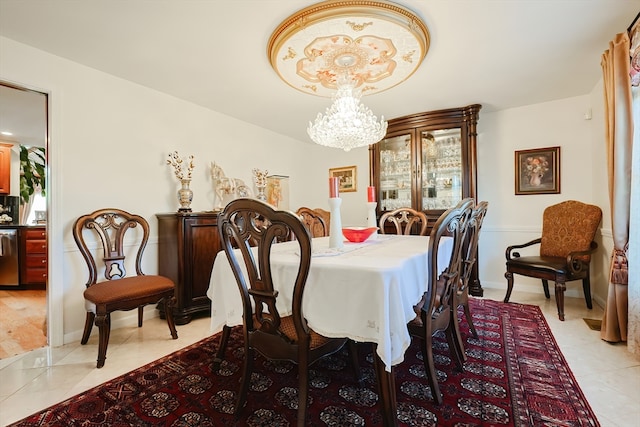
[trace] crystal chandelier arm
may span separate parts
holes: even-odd
[[[361,103],[359,94],[355,94],[353,84],[344,84],[339,86],[332,105],[327,108],[324,117],[320,112],[314,122],[309,124],[307,131],[311,139],[317,144],[335,148],[340,148],[345,151],[377,143],[386,135],[387,123],[382,115],[379,122],[371,110]]]

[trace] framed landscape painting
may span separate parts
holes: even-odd
[[[515,195],[538,194],[556,194],[560,193],[560,146],[552,147],[515,151]]]
[[[350,166],[337,168],[333,168],[329,169],[329,177],[339,177],[339,192],[353,192],[357,191],[357,166],[353,165],[355,166]]]

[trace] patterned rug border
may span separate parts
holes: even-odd
[[[479,401],[480,406],[474,409],[472,399],[463,398],[447,403],[448,394],[454,394],[453,386],[440,383],[445,402],[440,406],[434,406],[426,380],[418,382],[417,403],[398,392],[398,425],[417,426],[498,426],[600,426],[595,415],[578,384],[540,308],[534,305],[501,302],[485,299],[471,298],[471,309],[479,336],[478,340],[466,335],[468,359],[472,360],[474,350],[482,355],[495,354],[486,347],[473,348],[480,343],[487,343],[495,332],[490,329],[496,315],[501,325],[500,340],[505,343],[503,364],[509,373],[507,396],[512,411],[505,421],[490,399]],[[219,336],[213,335],[35,413],[11,425],[23,427],[69,425],[87,426],[162,425],[180,426],[195,425],[290,425],[295,418],[295,408],[277,422],[266,422],[246,407],[241,418],[229,418],[228,412],[234,400],[237,382],[226,389],[221,383],[217,395],[209,397],[208,403],[221,399],[220,392],[226,392],[221,413],[212,408],[204,409],[204,415],[192,411],[177,418],[155,418],[157,423],[141,420],[142,415],[133,410],[139,405],[150,411],[159,409],[143,407],[150,400],[161,409],[168,402],[157,402],[159,391],[176,392],[174,376],[180,374],[180,381],[194,373],[188,370],[193,363],[205,368],[206,361],[210,361],[218,346]],[[337,395],[332,399],[326,399],[321,392],[316,398],[322,404],[329,404],[321,415],[322,424],[315,421],[308,425],[346,425],[330,423],[331,417],[346,417]],[[367,425],[379,425],[379,403],[376,397],[370,407],[363,411],[365,417],[348,425]],[[440,375],[466,378],[473,370],[467,360],[464,373],[442,372],[440,365],[453,364],[450,360],[446,363],[446,340],[435,363]],[[202,410],[204,395],[192,397],[185,394],[179,404]],[[412,374],[419,377],[423,363],[412,355],[406,355],[414,365],[406,368]],[[460,415],[452,412],[458,408],[469,414],[476,410],[476,419],[460,421]],[[375,392],[375,381],[371,370],[363,367],[368,384]],[[206,375],[209,371],[201,373],[206,377],[222,383],[223,379],[216,374]],[[141,383],[147,378],[155,386],[146,388]],[[227,359],[237,358],[237,351],[232,355],[231,347],[227,352]],[[540,337],[551,348],[541,348]],[[345,385],[340,391],[355,389],[350,385]],[[461,327],[463,332],[468,329],[463,321]],[[370,354],[362,360],[372,362]],[[547,359],[540,356],[543,352],[551,357]],[[562,382],[551,381],[550,375]],[[359,399],[364,391],[356,391]],[[574,415],[577,419],[562,419]],[[294,377],[293,388],[298,385]],[[326,414],[330,410],[341,412]],[[558,396],[558,390],[566,397]],[[344,378],[352,372],[345,372]]]

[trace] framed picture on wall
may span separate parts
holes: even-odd
[[[560,146],[552,147],[515,151],[515,195],[538,194],[556,194],[560,193]]]
[[[267,203],[280,210],[289,210],[289,177],[282,175],[271,175],[267,177],[267,182],[266,193]]]
[[[357,166],[353,165],[355,166],[350,166],[337,168],[333,168],[329,169],[329,177],[339,177],[339,192],[357,192]]]

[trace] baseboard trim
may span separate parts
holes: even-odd
[[[513,289],[522,292],[538,294],[542,294],[544,293],[541,281],[538,285],[531,283],[515,283]],[[576,298],[585,299],[582,290],[581,282],[576,282],[576,287],[568,288],[565,292],[565,297],[572,298]],[[507,289],[506,281],[504,282],[481,281],[483,288],[502,289],[506,295],[506,287]],[[606,302],[601,298],[592,294],[592,302],[602,308],[605,308]],[[551,296],[553,299],[553,281],[549,284]],[[571,284],[567,285],[571,287]]]

